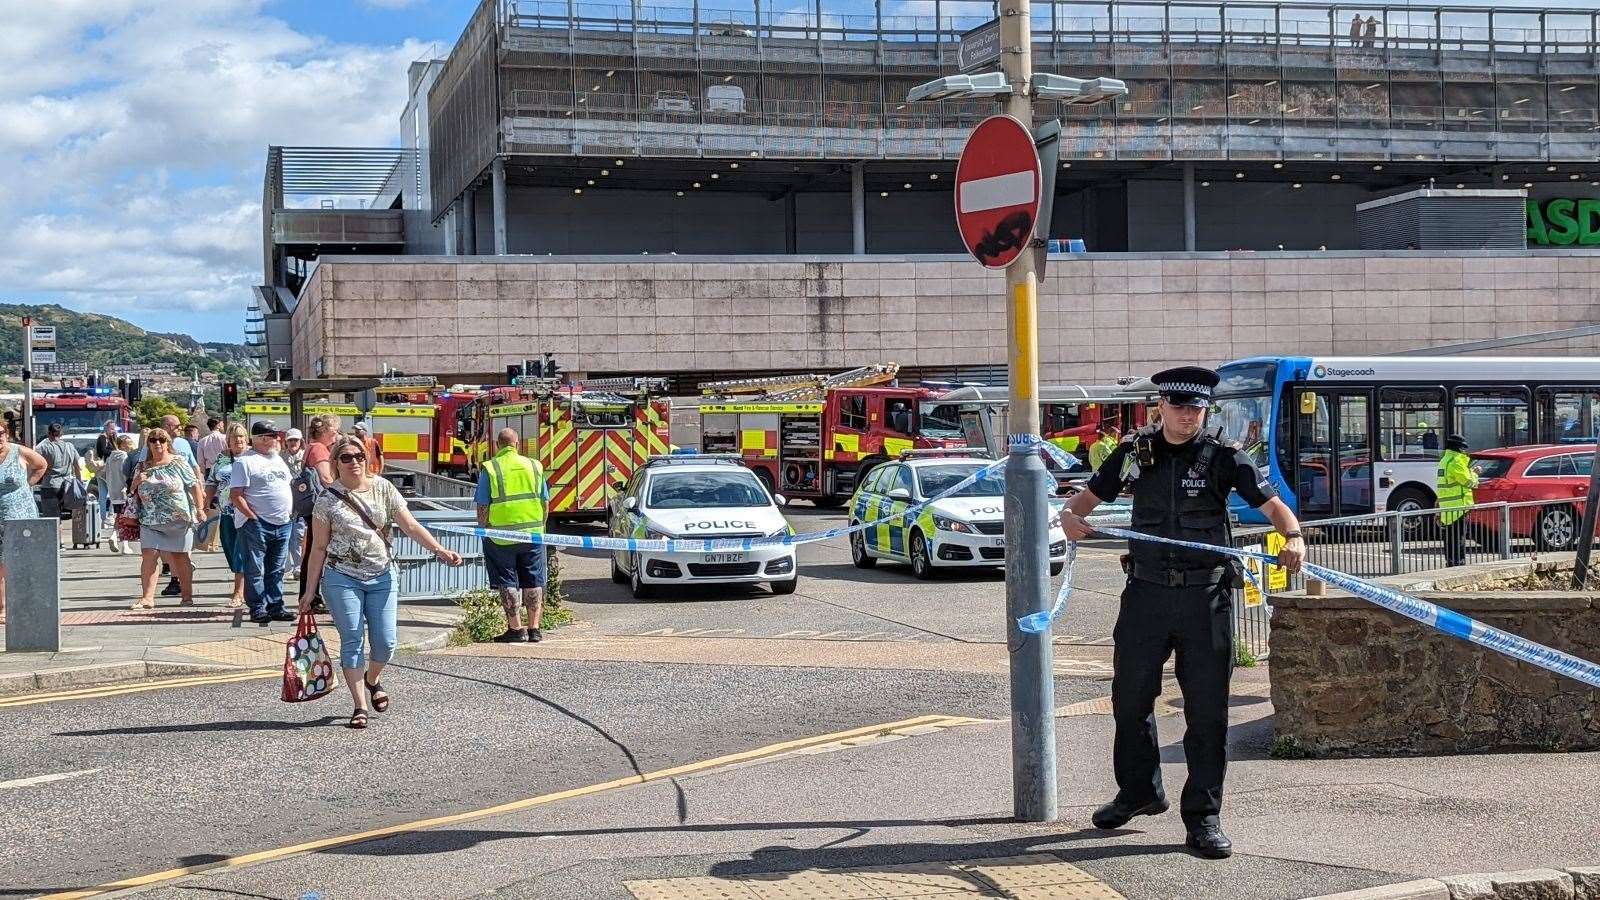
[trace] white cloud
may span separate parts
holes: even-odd
[[[0,57],[7,60],[8,75],[0,81],[0,203],[0,281],[13,291],[48,291],[74,307],[117,314],[135,310],[243,308],[262,268],[259,202],[266,145],[392,145],[405,98],[407,65],[429,53],[427,45],[370,46],[331,43],[262,14],[262,0],[0,0]],[[395,6],[398,0],[367,0]]]

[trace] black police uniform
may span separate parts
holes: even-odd
[[[1223,790],[1230,679],[1235,657],[1232,600],[1235,569],[1222,554],[1130,540],[1130,571],[1114,633],[1112,705],[1115,723],[1114,768],[1119,789],[1115,806],[1157,812],[1166,809],[1153,705],[1160,692],[1163,664],[1174,650],[1187,727],[1184,744],[1189,776],[1180,799],[1182,816],[1191,833],[1203,825],[1217,826]],[[1227,498],[1234,489],[1254,508],[1263,505],[1276,494],[1245,453],[1220,444],[1214,431],[1205,430],[1187,444],[1171,445],[1155,425],[1126,438],[1109,456],[1087,487],[1104,502],[1132,487],[1132,531],[1193,542],[1228,545]],[[1187,368],[1156,375],[1158,388],[1174,372],[1183,386],[1195,386],[1181,377],[1199,371],[1206,398],[1217,376],[1207,370]]]

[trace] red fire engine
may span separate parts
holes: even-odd
[[[670,403],[663,394],[665,379],[618,377],[564,385],[551,378],[527,378],[520,385],[490,388],[457,411],[455,437],[466,446],[468,474],[475,474],[482,461],[493,453],[494,435],[503,427],[513,428],[522,439],[521,452],[541,462],[550,492],[549,516],[558,520],[604,517],[612,498],[645,460],[669,452]]]
[[[36,391],[33,398],[33,413],[37,438],[42,438],[53,424],[60,425],[65,436],[92,437],[99,434],[107,421],[114,421],[120,431],[129,431],[132,426],[129,403],[111,387],[70,387]]]
[[[919,435],[920,406],[939,394],[926,388],[879,387],[895,378],[899,366],[894,363],[862,367],[832,376],[805,375],[744,379],[701,385],[707,399],[701,406],[701,449],[708,453],[738,453],[770,490],[792,498],[805,498],[824,508],[842,505],[870,470],[908,449],[946,446],[944,441]]]

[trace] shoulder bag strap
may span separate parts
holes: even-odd
[[[386,529],[380,529],[364,506],[347,492],[330,486],[327,490],[350,507],[366,525],[378,535],[392,558],[393,552]]]

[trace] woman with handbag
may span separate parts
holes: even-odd
[[[219,543],[230,570],[234,575],[233,587],[227,609],[243,609],[245,584],[242,553],[232,515],[231,492],[229,488],[234,460],[249,450],[249,436],[243,423],[235,422],[226,430],[224,447],[214,460],[206,485],[206,509],[214,501],[218,503]]]
[[[147,457],[138,466],[129,487],[140,525],[142,599],[132,604],[133,609],[154,609],[158,562],[165,561],[179,584],[181,606],[193,605],[193,569],[189,554],[192,550],[195,526],[204,507],[204,497],[200,479],[186,460],[172,451],[170,434],[163,428],[153,428],[148,437]]]
[[[366,450],[360,439],[340,436],[330,447],[339,478],[317,498],[313,513],[311,550],[308,554],[307,596],[315,596],[319,588],[341,638],[340,664],[354,703],[350,728],[365,728],[368,721],[368,699],[374,712],[386,712],[391,699],[378,681],[385,664],[392,658],[397,637],[397,584],[388,534],[394,524],[448,565],[460,566],[462,557],[444,547],[411,515],[397,489],[389,481],[368,475]],[[364,639],[371,641],[370,661],[364,651]]]
[[[317,498],[337,477],[336,467],[331,455],[331,447],[338,437],[342,419],[336,414],[312,416],[308,426],[310,439],[303,455],[300,474],[296,477],[293,486],[295,494],[294,512],[303,524],[300,534],[310,535],[312,527],[312,509]],[[301,586],[299,600],[304,603],[309,598],[315,612],[324,612],[325,608],[316,591],[306,586],[310,563],[309,552],[305,552],[300,559],[298,575]]]
[[[6,571],[4,551],[4,522],[12,520],[40,518],[33,494],[33,486],[39,483],[50,467],[42,455],[12,440],[9,428],[0,424],[0,623],[4,623],[6,599],[5,588]]]

